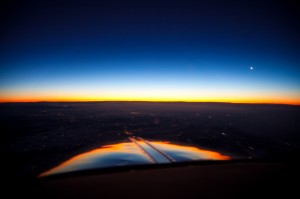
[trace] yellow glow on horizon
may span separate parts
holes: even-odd
[[[0,98],[0,102],[4,103],[7,102],[94,102],[117,101],[127,101],[132,102],[136,101],[155,102],[213,102],[236,103],[254,103],[260,104],[258,103],[269,104],[281,104],[300,105],[300,100],[294,99],[284,99],[276,98],[278,99],[270,98],[214,98],[165,98],[155,97],[151,98],[135,97],[101,97],[103,98],[95,97],[79,97],[73,96],[75,97],[53,97],[49,98],[37,97],[33,98],[33,97],[6,98]]]
[[[42,101],[53,102],[67,102],[104,101],[141,101],[164,102],[215,102],[238,103],[254,103],[277,104],[281,104],[300,105],[300,94],[282,93],[270,93],[230,91],[222,91],[218,92],[206,90],[197,91],[193,90],[178,91],[174,90],[145,90],[142,91],[138,90],[98,91],[100,92],[90,91],[71,91],[27,92],[18,92],[0,91],[0,102],[38,102]]]

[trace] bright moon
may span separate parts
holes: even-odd
[[[251,65],[250,68],[250,70],[253,70],[254,69]]]

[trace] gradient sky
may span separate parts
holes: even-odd
[[[2,27],[0,36],[0,101],[74,101],[131,100],[180,101],[248,102],[300,104],[300,72],[299,9],[289,1],[205,1],[75,1],[27,1],[8,1],[1,6]]]

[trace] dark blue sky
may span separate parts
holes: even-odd
[[[3,97],[2,101],[17,100],[63,100],[70,99],[103,100],[127,99],[132,100],[163,100],[226,101],[258,101],[269,102],[273,98],[277,102],[300,103],[299,19],[299,9],[290,1],[210,1],[205,1],[8,1],[2,8],[2,18],[0,72],[0,92]]]

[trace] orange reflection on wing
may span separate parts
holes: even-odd
[[[77,155],[55,167],[39,175],[40,177],[57,174],[86,170],[105,168],[122,166],[135,165],[159,163],[171,163],[167,160],[172,160],[171,162],[191,161],[198,160],[227,160],[231,159],[229,156],[223,155],[217,152],[208,150],[203,150],[195,147],[172,144],[168,142],[159,142],[161,141],[152,142],[144,140],[133,142],[124,142],[110,145],[106,145],[94,150]]]
[[[138,164],[145,164],[149,163],[149,160],[141,154],[141,152],[135,148],[137,147],[132,143],[117,143],[119,144],[107,145],[101,147],[101,148],[97,149],[77,155],[55,167],[46,172],[42,173],[39,177],[55,174],[70,172],[81,170],[92,169],[117,166],[128,165],[134,160]]]
[[[186,146],[174,144],[172,144],[168,142],[149,142],[157,148],[161,150],[175,159],[179,157],[186,158],[184,159],[191,160],[228,160],[232,159],[230,157],[217,152],[208,150],[204,150],[194,147],[190,146]]]

